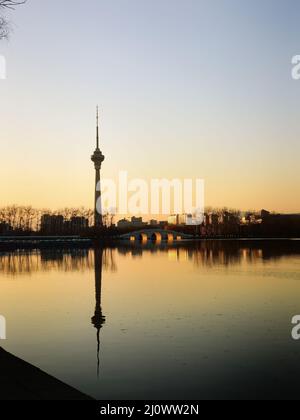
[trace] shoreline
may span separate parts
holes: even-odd
[[[85,394],[66,384],[36,367],[13,355],[0,347],[0,400],[53,400],[95,400]]]

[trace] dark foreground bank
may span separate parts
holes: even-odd
[[[45,373],[39,369],[29,364],[5,351],[4,349],[0,348],[0,400],[85,400],[92,400],[92,398],[87,396],[82,393]]]

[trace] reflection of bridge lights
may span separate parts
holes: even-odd
[[[182,262],[187,262],[189,260],[188,255],[188,253],[186,249],[180,249],[179,252],[179,261]]]
[[[171,249],[169,250],[168,251],[168,259],[171,261],[178,261],[179,257],[178,252],[179,251]]]
[[[141,235],[140,233],[139,239],[142,243],[146,243],[148,241],[148,237],[147,234],[143,233]]]
[[[157,232],[159,233],[154,233],[151,238],[152,241],[157,243],[161,243],[162,241],[162,237],[161,233]]]
[[[173,242],[174,241],[174,237],[173,234],[168,234],[167,237],[168,242]]]

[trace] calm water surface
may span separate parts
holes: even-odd
[[[299,398],[300,380],[300,343],[291,339],[291,318],[300,312],[300,241],[221,242],[188,243],[175,246],[141,245],[92,250],[46,250],[0,254],[0,313],[7,318],[7,340],[1,343],[4,348],[72,386],[98,399],[196,399],[221,398]]]

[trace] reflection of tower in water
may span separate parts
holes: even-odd
[[[105,317],[102,313],[101,302],[102,275],[103,252],[103,248],[94,248],[94,259],[95,281],[95,286],[96,304],[94,316],[91,318],[92,323],[97,330],[97,373],[99,377],[100,363],[100,331],[105,323]]]

